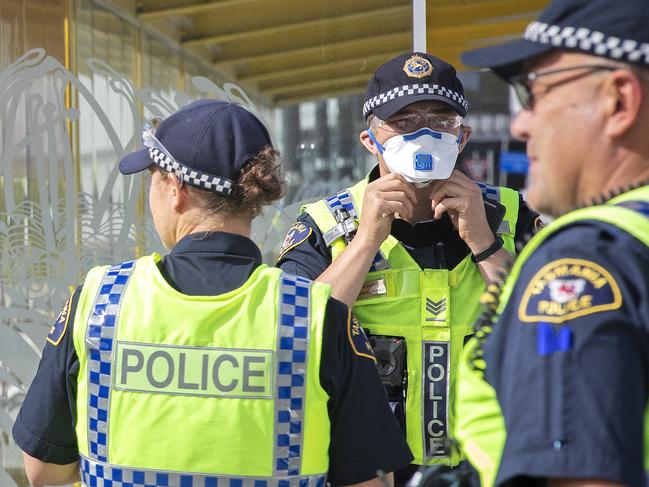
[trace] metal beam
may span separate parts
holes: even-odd
[[[219,1],[211,1],[203,3],[199,3],[182,6],[162,8],[158,9],[145,10],[138,12],[137,18],[145,21],[172,16],[195,15],[203,13],[207,11],[226,6],[236,6],[259,1],[260,0],[221,0]]]
[[[429,44],[436,47],[430,53],[442,58],[446,55],[456,56],[463,50],[467,49],[469,44],[474,41],[486,38],[500,38],[504,36],[518,34],[527,24],[527,20],[523,19],[495,24],[477,24],[469,27],[444,29],[429,33]],[[329,70],[336,71],[342,71],[360,65],[378,65],[394,56],[400,54],[401,50],[386,52],[381,52],[373,55],[348,58],[326,63],[315,63],[307,65],[298,62],[299,67],[288,69],[274,69],[256,74],[239,77],[240,81],[258,83],[278,79],[293,77],[298,78],[302,76]],[[463,42],[459,43],[455,40],[461,36]]]
[[[311,101],[319,99],[323,97],[336,97],[364,93],[366,86],[360,84],[357,86],[353,86],[349,88],[342,88],[331,90],[324,92],[320,91],[315,94],[311,93],[285,97],[279,96],[273,99],[273,105],[276,107],[280,107],[294,105],[301,102]],[[358,116],[360,119],[361,115],[359,112]]]
[[[211,35],[188,40],[182,42],[183,47],[190,47],[216,43],[230,42],[239,40],[248,37],[255,36],[281,34],[285,34],[287,30],[300,29],[306,28],[313,29],[328,24],[343,21],[353,22],[363,20],[370,20],[375,17],[401,15],[405,14],[410,12],[411,5],[400,6],[361,12],[350,14],[350,13],[329,17],[280,25],[276,25],[264,28],[221,34]]]
[[[466,4],[447,5],[427,10],[429,18],[428,30],[451,24],[458,25],[467,25],[475,22],[527,13],[536,13],[546,6],[548,0],[497,0],[490,2],[473,2]],[[266,27],[258,29],[210,35],[187,40],[182,43],[183,47],[197,46],[218,43],[233,42],[246,38],[266,35],[285,34],[287,30],[302,29],[311,29],[340,22],[349,22],[370,21],[375,17],[404,15],[411,14],[411,5],[400,6],[316,19]]]
[[[285,50],[275,50],[272,52],[250,56],[242,55],[231,55],[220,58],[214,62],[214,66],[222,66],[230,64],[241,64],[252,65],[267,62],[274,62],[292,57],[315,57],[320,58],[328,53],[352,50],[357,47],[370,46],[379,41],[398,43],[410,35],[410,31],[403,31],[395,33],[375,35],[367,37],[362,37],[335,43],[327,44],[318,44],[313,46],[295,49]]]
[[[304,67],[304,66],[292,69],[267,72],[255,75],[247,76],[241,76],[239,79],[243,82],[252,82],[257,83],[272,80],[279,78],[291,78],[299,81],[299,76],[317,73],[330,70],[342,71],[346,68],[351,68],[369,66],[374,68],[392,57],[397,56],[402,51],[392,51],[379,53],[371,56],[366,56],[325,63],[316,64]]]
[[[266,90],[263,90],[263,93],[272,97],[284,93],[294,93],[304,91],[318,90],[324,88],[336,87],[342,85],[367,83],[371,75],[371,72],[369,72],[335,80],[330,79],[314,81],[307,83],[302,83],[298,85],[290,85],[282,86]]]

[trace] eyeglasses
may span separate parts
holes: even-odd
[[[621,68],[609,65],[595,64],[590,65],[581,65],[549,70],[532,72],[525,74],[509,78],[508,82],[511,84],[518,99],[523,109],[530,110],[534,109],[535,102],[541,95],[545,94],[552,88],[562,84],[574,81],[584,76],[592,74],[602,70],[615,71]],[[543,91],[535,93],[532,90],[531,83],[541,77],[549,75],[573,71],[580,70],[587,70],[583,73],[565,79],[552,84],[547,85]]]
[[[155,133],[163,119],[158,117],[147,120],[142,129],[141,139],[144,146],[149,148],[156,149],[163,153],[168,159],[170,161],[171,167],[162,168],[173,172],[178,176],[181,185],[183,181],[183,176],[181,170],[181,164],[177,161],[157,138],[156,139]]]
[[[419,113],[399,115],[384,121],[376,117],[375,119],[378,127],[390,132],[399,133],[407,133],[412,132],[420,128],[427,127],[433,130],[443,132],[450,132],[456,129],[462,125],[463,119],[460,115],[445,115],[430,113],[427,114]]]

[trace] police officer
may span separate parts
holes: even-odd
[[[500,311],[496,321],[487,313],[479,323],[479,341],[467,346],[458,404],[460,441],[473,465],[480,471],[483,485],[547,483],[551,485],[648,485],[647,403],[649,384],[649,142],[649,11],[646,0],[554,0],[534,23],[529,24],[521,41],[467,53],[463,59],[469,65],[488,66],[512,84],[523,107],[511,125],[512,134],[526,141],[530,165],[529,202],[541,211],[560,217],[538,234],[522,251],[500,295],[499,305],[491,296],[492,308]]]
[[[267,204],[281,197],[283,181],[278,171],[279,160],[264,125],[247,110],[226,102],[199,99],[158,124],[147,123],[143,131],[144,149],[126,156],[119,165],[122,173],[129,174],[148,169],[151,174],[149,201],[156,230],[170,253],[163,258],[158,253],[118,265],[93,268],[71,297],[50,332],[38,371],[13,428],[14,439],[23,451],[27,475],[34,485],[69,483],[80,478],[87,486],[299,486],[323,486],[326,478],[334,485],[378,482],[377,470],[389,472],[408,463],[412,457],[391,413],[364,334],[351,321],[347,307],[329,297],[329,287],[262,265],[260,251],[249,238],[252,218]]]
[[[305,207],[285,239],[278,264],[283,270],[331,284],[333,296],[349,305],[362,326],[369,331],[395,414],[400,418],[416,463],[397,476],[404,483],[418,466],[430,461],[455,466],[461,457],[448,443],[448,434],[453,425],[453,403],[457,358],[479,309],[479,298],[485,283],[505,270],[515,249],[515,241],[534,230],[538,215],[529,209],[514,190],[475,183],[455,168],[457,156],[469,139],[471,129],[463,124],[468,105],[454,67],[427,53],[411,52],[395,57],[378,68],[368,85],[363,112],[369,128],[360,134],[360,142],[379,162],[367,178],[350,188]]]

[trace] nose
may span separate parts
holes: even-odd
[[[510,125],[510,131],[513,137],[525,141],[529,139],[531,130],[533,116],[531,110],[522,109],[515,115]]]

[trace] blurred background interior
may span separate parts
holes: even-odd
[[[11,440],[11,427],[35,370],[47,331],[73,287],[92,265],[116,262],[161,249],[146,209],[146,179],[118,176],[116,164],[124,153],[139,148],[141,126],[147,117],[168,115],[195,98],[212,97],[244,104],[266,122],[282,154],[290,184],[285,198],[256,221],[253,238],[261,245],[266,262],[271,264],[301,204],[343,188],[364,177],[375,162],[358,142],[358,133],[366,128],[361,113],[364,89],[374,69],[393,56],[413,49],[413,30],[429,52],[457,66],[471,107],[465,123],[473,127],[473,137],[461,157],[461,166],[473,179],[519,188],[524,187],[527,164],[524,145],[510,139],[508,129],[511,113],[508,87],[488,73],[466,70],[458,59],[463,50],[519,36],[548,1],[540,0],[181,0],[0,0],[0,461],[0,486],[28,486],[22,471],[20,453]]]

